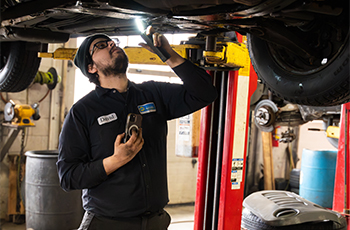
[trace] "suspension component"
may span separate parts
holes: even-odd
[[[257,105],[255,109],[255,123],[258,128],[262,131],[266,132],[270,132],[273,131],[274,127],[274,123],[276,119],[276,114],[278,111],[278,109],[275,103],[270,100],[265,99],[265,100],[260,101]]]

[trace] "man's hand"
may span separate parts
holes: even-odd
[[[139,132],[134,132],[136,131],[132,130],[132,134],[128,141],[126,143],[122,143],[122,141],[125,135],[125,133],[118,135],[115,141],[114,146],[114,158],[119,162],[126,162],[123,164],[125,164],[134,158],[134,157],[142,148],[144,141],[142,137],[142,130],[140,127]]]
[[[181,64],[185,61],[182,57],[173,50],[168,41],[164,35],[157,32],[150,26],[147,29],[147,35],[150,34],[154,35],[153,36],[153,43],[155,47],[161,47],[165,49],[170,55],[171,57],[165,62],[172,68],[173,68]],[[143,43],[139,43],[139,45],[153,53],[155,53],[153,51],[147,44]]]
[[[144,140],[142,136],[142,130],[141,127],[137,133],[133,131],[132,130],[132,135],[126,143],[122,143],[122,141],[125,135],[125,133],[118,135],[115,141],[114,146],[114,154],[111,156],[103,160],[103,164],[107,175],[108,175],[124,165],[133,159],[136,155],[142,148],[144,143]]]

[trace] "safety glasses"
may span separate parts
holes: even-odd
[[[112,42],[115,46],[119,46],[119,42],[120,43],[118,38],[113,38],[115,39],[111,39],[100,41],[95,44],[94,45],[92,49],[90,55],[91,53],[91,58],[93,54],[97,47],[98,50],[99,49],[103,49],[107,47],[108,47],[109,43]]]

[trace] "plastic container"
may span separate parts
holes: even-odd
[[[29,151],[24,154],[27,156],[26,163],[25,188],[26,229],[45,230],[63,230],[76,229],[79,227],[83,213],[81,201],[81,190],[66,192],[60,187],[56,165],[58,157],[58,150],[46,150],[44,151]]]
[[[334,188],[335,171],[337,154],[337,150],[313,150],[303,149],[302,156],[301,166],[300,181],[300,196],[306,199],[323,207],[328,208],[332,208]]]

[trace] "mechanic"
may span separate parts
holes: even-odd
[[[173,84],[149,81],[141,84],[136,84],[128,80],[126,73],[128,65],[128,58],[123,49],[119,48],[117,44],[106,35],[102,34],[95,34],[86,38],[77,51],[74,62],[89,79],[96,84],[96,88],[73,105],[66,118],[59,138],[59,155],[57,166],[61,187],[67,191],[77,189],[83,189],[82,199],[85,213],[79,230],[87,229],[106,230],[160,230],[167,229],[170,223],[170,215],[163,209],[168,202],[166,159],[167,121],[189,114],[206,106],[214,101],[217,96],[217,92],[211,81],[211,77],[202,69],[184,59],[173,50],[165,37],[161,34],[155,33],[153,37],[155,46],[162,47],[171,55],[166,62],[182,80],[184,84]],[[126,119],[129,113],[142,114],[142,128],[137,132],[132,132],[131,138],[124,143]],[[139,44],[147,49],[152,50],[145,44]]]

